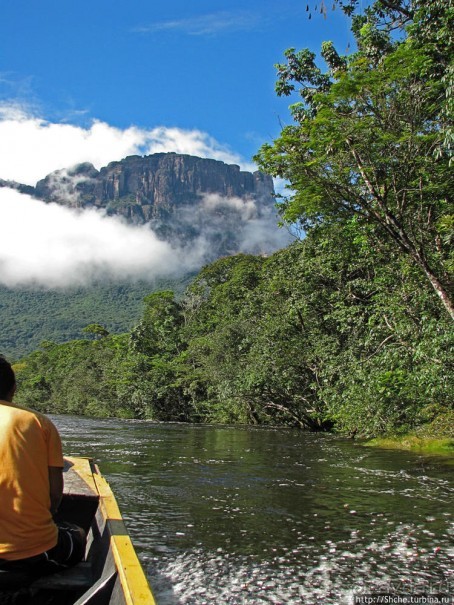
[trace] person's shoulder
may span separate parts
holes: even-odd
[[[33,409],[17,403],[13,403],[10,407],[18,413],[25,416],[29,416],[31,420],[34,419],[42,426],[48,427],[49,426],[54,426],[53,422],[44,414],[38,411]]]
[[[35,411],[22,405],[15,403],[7,401],[0,401],[2,411],[9,412],[9,413],[19,415],[28,414],[32,414],[36,413]]]
[[[36,418],[41,425],[42,426],[47,428],[52,427],[50,428],[55,428],[55,426],[51,419],[46,415],[45,414],[32,409],[28,409]],[[26,409],[27,411],[27,408],[23,408]]]

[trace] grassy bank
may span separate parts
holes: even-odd
[[[368,447],[379,447],[389,449],[401,449],[414,451],[419,453],[445,455],[450,455],[454,456],[454,438],[444,438],[422,437],[415,435],[404,435],[406,436],[385,437],[373,439],[363,444]]]

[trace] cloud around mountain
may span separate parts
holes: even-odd
[[[258,215],[254,202],[214,195],[205,197],[197,208],[181,209],[179,220],[192,226],[197,222],[200,227],[197,237],[188,243],[168,242],[157,236],[150,225],[133,225],[118,216],[107,216],[104,211],[91,209],[77,210],[53,203],[46,203],[3,186],[0,190],[0,213],[2,228],[0,243],[0,284],[9,287],[36,286],[50,288],[85,285],[99,279],[122,280],[145,279],[151,281],[158,277],[182,275],[198,269],[207,261],[213,241],[224,228],[223,208],[236,213],[244,225],[237,251],[254,253],[273,250],[286,245],[289,239],[288,234],[276,227],[277,221],[273,207]],[[196,130],[186,131],[176,128],[157,127],[147,130],[133,126],[123,130],[95,120],[88,128],[69,124],[53,123],[32,115],[17,107],[2,105],[0,109],[0,178],[31,185],[54,170],[67,168],[83,162],[90,162],[98,169],[112,161],[119,160],[128,155],[144,155],[167,151],[220,160],[228,164],[239,164],[246,170],[253,168],[207,134]],[[214,214],[210,222],[206,221],[204,211]]]
[[[203,208],[220,205],[231,208],[247,218],[239,245],[239,250],[246,253],[281,248],[289,242],[289,236],[285,231],[277,229],[275,217],[271,210],[266,214],[258,217],[254,203],[241,200],[208,196],[196,210],[187,208],[180,217],[180,221],[203,224],[200,234],[196,239],[184,245],[172,244],[159,238],[149,225],[131,225],[118,216],[107,216],[100,210],[76,210],[53,203],[46,203],[7,188],[0,188],[0,212],[2,224],[2,236],[0,240],[0,284],[11,288],[28,286],[55,289],[78,285],[88,285],[94,281],[107,280],[153,280],[160,277],[181,276],[198,269],[205,263],[213,240],[213,230],[220,225],[203,220]],[[220,224],[225,220],[220,216]]]
[[[39,117],[19,106],[10,104],[2,104],[0,108],[0,178],[33,185],[45,175],[55,170],[62,169],[84,162],[90,162],[98,169],[112,161],[121,159],[129,155],[145,155],[161,152],[173,152],[220,160],[230,164],[238,164],[247,170],[254,168],[227,147],[221,144],[208,134],[197,129],[189,130],[159,126],[149,129],[133,126],[123,129],[112,126],[103,121],[95,120],[87,127],[63,123],[54,123]]]
[[[118,217],[107,217],[97,210],[76,211],[53,203],[47,204],[9,189],[0,189],[0,212],[2,219],[2,236],[0,240],[0,283],[8,287],[35,286],[54,288],[88,284],[92,281],[106,278],[118,280],[131,279],[153,279],[157,277],[183,274],[198,267],[204,254],[202,242],[192,246],[190,250],[172,247],[168,242],[160,240],[148,226],[135,226],[127,224]]]

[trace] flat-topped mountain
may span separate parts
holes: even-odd
[[[262,243],[250,233],[251,223],[266,222],[266,229],[278,231],[274,207],[274,188],[272,178],[260,172],[242,171],[238,165],[228,165],[220,161],[173,153],[158,153],[147,156],[130,156],[120,161],[112,162],[98,171],[91,163],[83,163],[71,168],[53,172],[38,182],[34,188],[9,181],[0,181],[0,187],[10,187],[46,202],[53,202],[75,208],[93,208],[103,210],[109,215],[120,215],[133,224],[149,224],[160,238],[179,245],[184,245],[203,238],[207,253],[206,262],[223,255],[244,251],[257,253],[268,252],[277,246],[264,237]]]
[[[104,207],[112,213],[119,213],[139,222],[147,222],[173,207],[198,203],[206,194],[216,194],[225,198],[255,199],[261,203],[273,203],[274,188],[272,178],[262,173],[241,171],[238,165],[228,165],[220,161],[173,153],[159,153],[143,157],[139,156],[130,156],[120,161],[112,162],[98,171],[92,164],[85,163],[68,170],[54,171],[36,184],[35,196],[41,199],[82,207],[93,206]]]

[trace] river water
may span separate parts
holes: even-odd
[[[112,486],[159,605],[351,604],[355,594],[436,592],[453,594],[454,530],[452,460],[362,447],[352,441],[331,436],[307,434],[291,430],[174,424],[52,416],[62,435],[66,455],[93,456]]]

